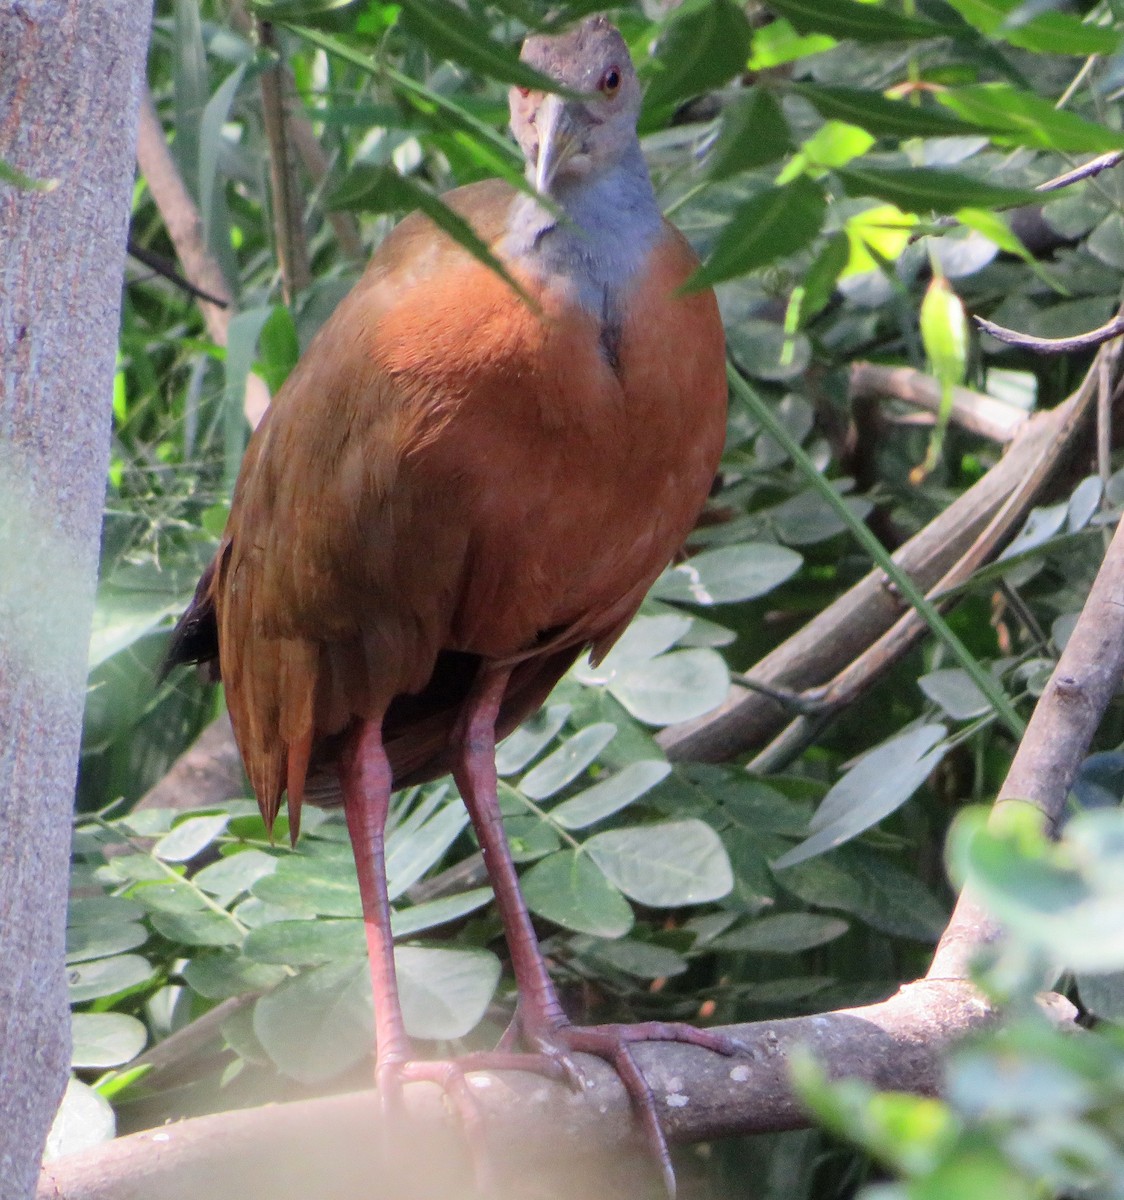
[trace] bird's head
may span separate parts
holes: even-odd
[[[521,60],[581,96],[577,99],[521,87],[510,89],[511,128],[526,157],[536,189],[546,195],[564,184],[592,177],[615,165],[636,142],[636,126],[641,104],[640,86],[626,45],[619,31],[603,16],[593,16],[563,35],[529,35],[522,49]]]

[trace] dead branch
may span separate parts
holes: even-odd
[[[850,395],[853,400],[897,399],[935,414],[939,412],[941,403],[941,386],[936,379],[912,368],[879,365],[866,362],[854,362],[850,372]],[[1027,413],[994,397],[965,388],[957,387],[952,390],[951,420],[970,432],[1002,444],[1009,443],[1028,419]]]
[[[994,323],[980,316],[975,316],[974,320],[982,331],[1007,344],[1042,354],[1052,355],[1084,351],[1096,348],[1124,334],[1124,316],[1117,316],[1104,325],[1082,334],[1058,338],[1045,338],[1020,332]]]
[[[1079,437],[1085,433],[1097,386],[1092,371],[1074,395],[1055,409],[1033,416],[1021,426],[1004,457],[980,480],[896,552],[894,559],[927,593],[959,575],[957,563],[977,565],[993,555],[1025,515],[1037,495],[1062,468]],[[822,689],[851,667],[857,652],[870,651],[870,657],[855,667],[859,682],[872,678],[892,660],[883,655],[887,645],[871,650],[908,612],[882,572],[876,569],[764,658],[751,670],[752,683],[802,696],[810,689]],[[671,760],[726,761],[769,740],[785,725],[792,712],[761,690],[747,690],[735,680],[723,705],[701,718],[665,729],[656,737]],[[902,626],[894,636],[894,651],[902,654],[912,642],[912,626]],[[808,702],[815,706],[817,693],[813,690]]]
[[[223,301],[221,305],[201,299],[199,304],[209,336],[218,346],[227,346],[230,320],[234,314],[232,292],[219,264],[205,243],[201,216],[181,177],[172,157],[150,93],[146,90],[142,98],[138,133],[137,156],[139,166],[170,236],[187,280],[198,289]],[[252,372],[247,375],[243,408],[250,425],[255,427],[268,406],[270,398],[265,382]]]

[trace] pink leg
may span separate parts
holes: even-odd
[[[563,1069],[572,1080],[581,1078],[569,1055],[580,1051],[603,1058],[615,1068],[631,1099],[670,1196],[675,1197],[674,1172],[652,1092],[630,1050],[631,1043],[656,1040],[687,1042],[724,1054],[736,1054],[740,1048],[729,1039],[684,1024],[652,1022],[630,1026],[573,1027],[565,1015],[545,963],[522,895],[504,831],[498,801],[495,762],[495,727],[509,672],[484,670],[470,695],[457,734],[460,744],[454,774],[479,839],[507,939],[520,999],[515,1023],[524,1039],[550,1062]],[[508,1050],[512,1039],[506,1034],[500,1048]],[[486,1061],[489,1055],[471,1056]]]
[[[356,863],[365,924],[374,1006],[376,1041],[375,1081],[384,1107],[384,1131],[392,1137],[391,1121],[402,1113],[402,1086],[415,1080],[436,1083],[448,1094],[464,1128],[480,1192],[486,1195],[493,1191],[491,1169],[480,1132],[481,1115],[465,1074],[472,1066],[449,1061],[411,1060],[412,1047],[403,1022],[396,978],[385,867],[385,828],[393,777],[382,743],[380,723],[364,720],[350,740],[341,759],[340,772],[347,822]],[[489,1069],[544,1069],[538,1056],[512,1053],[486,1056],[479,1066]],[[555,1073],[548,1063],[546,1073]]]

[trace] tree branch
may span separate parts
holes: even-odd
[[[1031,803],[1043,813],[1052,832],[1058,829],[1072,783],[1108,705],[1124,677],[1124,522],[1119,525],[1079,618],[1045,690],[1037,704],[997,800],[992,819],[1005,803]],[[939,946],[927,978],[964,977],[969,959],[979,946],[995,939],[999,931],[967,891],[961,897]]]
[[[1097,391],[1095,368],[1089,372],[1073,396],[1053,410],[1035,415],[1022,425],[1005,455],[987,474],[896,552],[893,558],[927,593],[942,583],[963,559],[978,564],[992,555],[1023,518],[1039,492],[1059,472],[1079,437],[1085,433]],[[882,571],[875,569],[754,666],[751,673],[753,683],[798,694],[823,687],[851,666],[857,654],[873,647],[907,612],[900,598],[892,592]],[[723,705],[705,716],[661,731],[656,737],[671,760],[725,761],[766,742],[782,728],[792,712],[762,691],[748,691],[735,681]],[[888,662],[876,654],[867,666],[884,667]],[[901,638],[897,652],[902,653],[912,642]]]
[[[242,1200],[267,1196],[274,1200],[351,1200],[359,1193],[372,1200],[457,1194],[468,1170],[462,1134],[432,1087],[414,1084],[406,1090],[411,1129],[395,1129],[391,1156],[382,1156],[375,1131],[382,1120],[371,1093],[357,1093],[196,1118],[124,1138],[51,1164],[43,1171],[38,1200],[183,1200]],[[933,1094],[939,1085],[942,1053],[953,1041],[993,1020],[994,1014],[966,982],[945,980],[908,985],[883,1003],[814,1016],[733,1026],[725,1030],[747,1047],[744,1055],[729,1059],[694,1047],[669,1043],[639,1045],[635,1056],[661,1103],[669,1138],[683,1144],[722,1136],[805,1127],[807,1118],[789,1083],[786,1062],[794,1046],[806,1046],[838,1077],[861,1078],[878,1087]],[[561,1084],[522,1073],[473,1074],[472,1081],[483,1119],[481,1131],[500,1176],[498,1195],[545,1198],[589,1194],[604,1199],[648,1194],[651,1180],[636,1180],[638,1157],[619,1150],[638,1145],[628,1100],[615,1073],[605,1063],[581,1057],[590,1084],[577,1096]],[[1064,1002],[1054,1008],[1060,1021],[1072,1018]]]
[[[866,362],[855,362],[850,369],[850,395],[852,400],[894,398],[936,414],[941,405],[941,385],[937,380],[913,368],[878,365]],[[991,396],[961,387],[955,387],[952,394],[951,420],[970,432],[1002,444],[1009,443],[1029,419],[1026,412]]]
[[[219,264],[206,245],[199,211],[186,187],[171,155],[150,93],[146,90],[142,98],[137,146],[138,164],[174,245],[186,278],[193,286],[218,300],[219,305],[200,298],[199,304],[209,336],[218,346],[227,346],[230,321],[234,313],[231,290]],[[243,408],[250,425],[255,427],[269,405],[270,397],[264,381],[252,372],[247,375]]]

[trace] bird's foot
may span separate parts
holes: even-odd
[[[492,1071],[527,1071],[570,1084],[582,1086],[576,1069],[569,1063],[569,1070],[551,1054],[496,1050],[470,1053],[456,1060],[395,1059],[378,1063],[374,1077],[383,1115],[382,1127],[393,1140],[397,1124],[405,1115],[404,1090],[406,1085],[417,1082],[429,1082],[441,1088],[461,1128],[472,1166],[476,1189],[481,1198],[497,1195],[496,1179],[484,1132],[484,1113],[468,1077],[471,1072]],[[388,1143],[388,1150],[394,1150],[392,1140]]]
[[[644,1139],[660,1173],[669,1200],[674,1200],[676,1193],[675,1175],[654,1092],[636,1061],[631,1048],[638,1043],[667,1041],[693,1045],[729,1057],[744,1051],[745,1047],[734,1039],[683,1023],[649,1022],[627,1025],[612,1024],[584,1026],[555,1021],[539,1026],[520,1014],[505,1036],[503,1045],[509,1044],[516,1025],[521,1040],[539,1053],[530,1057],[538,1058],[545,1066],[534,1069],[563,1078],[578,1091],[588,1087],[587,1077],[574,1062],[573,1054],[584,1053],[601,1058],[615,1070],[627,1093],[640,1124]]]

